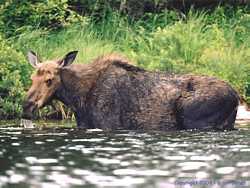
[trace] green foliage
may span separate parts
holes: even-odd
[[[37,1],[29,0],[24,1],[16,0],[5,0],[0,6],[0,30],[8,36],[12,36],[21,33],[28,28],[29,30],[33,30],[34,28],[55,29],[61,28],[71,23],[76,22],[81,20],[81,17],[76,14],[69,9],[68,8],[67,0],[35,0]]]
[[[115,47],[113,44],[106,40],[100,40],[97,35],[97,34],[89,30],[89,25],[87,24],[85,25],[72,25],[70,28],[66,28],[58,32],[54,33],[49,32],[45,32],[41,30],[36,30],[32,32],[25,32],[16,39],[15,38],[15,43],[16,47],[23,51],[24,54],[31,49],[39,54],[43,61],[44,60],[54,58],[60,58],[67,54],[70,51],[75,50],[79,50],[76,60],[76,62],[88,62],[94,58],[114,51]]]
[[[23,55],[15,50],[0,36],[0,65],[1,63],[0,70],[0,117],[7,119],[12,118],[16,118],[20,116],[22,110],[21,106],[24,93],[24,89],[25,85],[29,82],[28,75],[29,77],[29,69],[28,64],[25,63],[25,59]]]

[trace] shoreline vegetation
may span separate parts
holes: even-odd
[[[22,112],[22,102],[26,91],[31,83],[29,78],[33,70],[26,60],[26,54],[28,50],[32,49],[42,57],[49,59],[62,57],[67,51],[79,50],[77,63],[87,63],[99,56],[114,52],[124,55],[139,66],[148,70],[167,71],[179,74],[198,74],[215,76],[230,83],[240,94],[242,98],[246,103],[250,104],[250,10],[249,5],[237,7],[225,5],[207,9],[200,9],[190,8],[183,11],[163,8],[156,11],[147,12],[135,7],[120,10],[122,0],[116,0],[117,7],[110,2],[101,5],[99,1],[91,2],[87,0],[83,1],[71,1],[63,0],[50,1],[39,0],[34,3],[30,1],[21,4],[14,1],[5,1],[0,3],[0,119],[19,119]],[[70,110],[60,103],[54,103],[52,107],[45,108],[39,112],[39,117],[66,119],[74,118]]]

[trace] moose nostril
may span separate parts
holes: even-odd
[[[31,113],[34,113],[37,107],[38,106],[34,104],[34,106],[33,104],[30,108]]]
[[[37,105],[33,102],[28,100],[24,102],[23,105],[23,111],[22,118],[29,119],[35,118],[34,117],[34,113],[37,108]]]

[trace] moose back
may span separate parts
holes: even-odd
[[[75,115],[78,127],[89,128],[99,128],[108,130],[119,129],[173,130],[190,129],[206,129],[229,130],[233,129],[237,111],[239,100],[238,94],[231,86],[224,82],[213,77],[189,75],[178,75],[162,72],[151,72],[135,66],[130,63],[126,58],[113,54],[100,57],[88,64],[71,64],[77,55],[76,51],[68,53],[63,59],[47,61],[41,63],[35,53],[31,51],[28,54],[29,63],[37,70],[32,76],[32,85],[28,92],[23,107],[23,118],[33,118],[33,112],[49,103],[53,99],[59,100],[71,108]]]

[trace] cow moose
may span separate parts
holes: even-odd
[[[193,75],[180,75],[164,72],[159,72],[148,71],[134,65],[128,60],[120,55],[114,54],[105,55],[98,58],[87,64],[72,64],[76,57],[78,51],[73,51],[69,53],[62,59],[52,60],[41,62],[35,53],[31,51],[27,53],[29,62],[37,71],[31,76],[32,84],[28,92],[23,107],[23,117],[29,119],[33,117],[34,111],[48,104],[51,100],[56,99],[62,102],[72,110],[76,118],[77,126],[83,128],[98,128],[106,130],[122,129],[133,130],[139,129],[148,130],[167,130],[200,129],[229,130],[233,130],[239,101],[239,97],[237,93],[229,84],[214,77]]]

